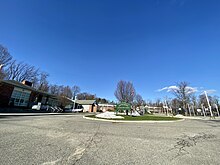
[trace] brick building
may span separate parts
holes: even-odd
[[[37,90],[34,88],[30,86],[33,85],[29,82],[25,81],[21,83],[17,81],[11,80],[1,80],[0,83],[0,107],[15,107],[30,108],[35,104],[39,103],[39,101],[43,105],[57,106],[60,104],[58,99],[57,96],[49,94],[49,93]]]
[[[97,100],[76,100],[76,102],[77,104],[82,106],[83,108],[83,112],[97,112],[98,106],[97,102],[95,101]]]

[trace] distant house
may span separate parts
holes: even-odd
[[[11,80],[1,80],[0,83],[0,107],[17,107],[30,108],[35,104],[40,103],[43,105],[57,106],[60,104],[58,99],[57,96],[50,94],[49,93],[37,90],[35,88],[31,87],[32,85],[33,84],[27,81],[24,81],[21,83],[17,81]]]
[[[115,106],[117,105],[109,104],[97,104],[99,105],[99,109],[104,112],[109,111],[114,111],[115,110]]]
[[[145,105],[147,106],[143,107],[152,113],[160,113],[164,110],[163,109],[162,107],[151,106]]]
[[[76,100],[76,103],[82,106],[83,108],[83,112],[97,112],[98,106],[97,102],[95,101],[97,100]]]
[[[98,108],[98,104],[97,104],[96,100],[76,100],[76,101],[74,100],[68,99],[72,101],[71,105],[65,106],[68,107],[73,108],[74,103],[75,101],[75,109],[81,109],[82,107],[83,111],[84,112],[97,112]]]

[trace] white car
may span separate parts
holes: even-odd
[[[79,112],[83,112],[83,109],[72,109],[73,114],[74,113]]]
[[[83,112],[83,109],[65,109],[65,112],[70,112],[74,113],[79,112]]]

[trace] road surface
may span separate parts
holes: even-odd
[[[177,165],[181,164],[190,165],[198,165],[205,164],[220,165],[220,120],[211,121],[207,120],[187,120],[179,122],[169,123],[116,123],[99,121],[95,121],[83,119],[81,115],[74,114],[60,115],[34,114],[30,115],[26,115],[14,116],[0,115],[0,164],[3,165],[13,164],[20,165],[40,164],[44,165],[61,164],[104,165],[102,164],[111,165],[116,164],[120,165],[125,164],[132,165],[136,164],[151,165],[166,164]]]

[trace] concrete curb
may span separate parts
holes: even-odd
[[[163,121],[159,121],[145,120],[136,121],[132,120],[134,121],[118,120],[114,120],[102,119],[94,118],[83,116],[84,119],[99,121],[109,122],[118,123],[167,123],[178,122],[186,120],[184,119],[177,120]]]
[[[36,117],[43,116],[81,116],[83,115],[79,115],[72,113],[0,113],[0,117],[20,117],[18,116],[22,117],[29,116],[35,117],[36,115]]]
[[[202,120],[215,121],[220,120],[220,118],[218,117],[217,117],[213,119],[212,117],[212,119],[209,117],[190,117],[186,116],[188,117],[185,116],[183,117],[177,117],[175,118],[180,118],[190,120]]]
[[[34,115],[32,116],[37,115],[35,116],[40,115],[51,115],[62,114],[60,113],[0,113],[0,116],[23,116]]]

